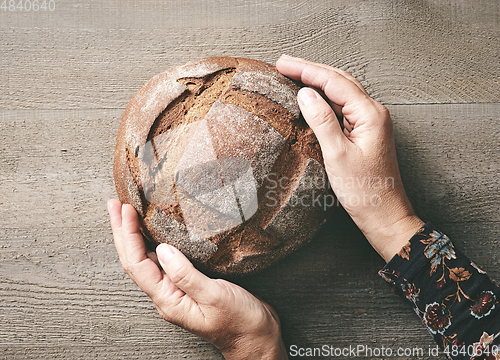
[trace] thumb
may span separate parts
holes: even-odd
[[[160,244],[156,250],[157,256],[160,264],[171,281],[175,285],[181,290],[197,302],[210,303],[216,297],[220,290],[214,281],[196,269],[192,264],[179,250],[172,246],[167,244]]]
[[[311,88],[305,87],[299,90],[298,95],[298,100],[301,111],[306,121],[315,134],[325,156],[333,151],[336,151],[345,139],[342,129],[332,108],[323,98],[320,94]]]

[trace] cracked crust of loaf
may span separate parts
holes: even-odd
[[[165,242],[177,247],[205,272],[217,275],[245,275],[264,269],[311,240],[326,220],[336,210],[335,205],[324,210],[293,206],[292,200],[306,196],[308,190],[305,185],[308,177],[326,177],[323,166],[323,161],[317,140],[300,115],[296,97],[299,86],[279,73],[272,65],[249,59],[220,57],[195,60],[172,68],[154,77],[141,88],[129,102],[122,118],[115,148],[114,175],[117,192],[121,202],[132,204],[140,216],[142,232],[153,246]],[[256,178],[255,185],[238,180],[237,168]],[[145,169],[141,162],[148,150],[160,160],[151,164]],[[237,209],[229,197],[229,189],[224,187],[232,181],[237,197]],[[219,171],[221,178],[211,185],[203,177],[209,173],[216,177]],[[321,196],[334,196],[330,189],[318,190]],[[205,133],[211,137],[212,144],[203,146]],[[245,195],[255,186],[256,199]],[[270,191],[275,197],[273,204],[269,207]],[[238,215],[238,209],[243,221],[233,222]],[[212,219],[209,223],[212,228],[207,228],[206,219]],[[242,158],[247,163],[230,160]],[[280,186],[275,187],[276,180],[280,180]]]

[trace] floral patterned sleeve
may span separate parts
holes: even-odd
[[[415,312],[447,356],[451,359],[500,360],[500,287],[490,280],[486,273],[455,248],[448,237],[427,223],[420,229],[400,251],[379,273],[392,286],[393,290],[409,301]]]

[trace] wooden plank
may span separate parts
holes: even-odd
[[[107,226],[105,202],[113,193],[112,164],[114,141],[122,110],[108,110],[4,111],[0,113],[0,135],[2,139],[0,150],[0,162],[3,170],[0,179],[4,195],[0,200],[0,212],[4,226],[11,224],[40,227],[51,226],[76,227],[91,223]],[[450,105],[390,106],[395,123],[401,168],[409,196],[422,217],[445,223],[452,220],[492,222],[497,221],[499,202],[499,109],[498,103],[477,105]],[[22,218],[19,214],[32,212],[34,204],[48,210],[35,218]],[[58,202],[57,209],[53,211],[54,201]],[[26,135],[30,133],[30,141],[26,141]],[[440,208],[434,206],[435,201],[440,204]],[[12,212],[13,203],[17,210]]]
[[[148,79],[169,67],[195,58],[224,55],[249,57],[272,62],[283,52],[343,68],[358,77],[377,100],[393,104],[420,103],[467,103],[499,101],[500,57],[500,4],[497,0],[451,3],[447,1],[420,2],[387,0],[375,2],[337,0],[333,1],[297,1],[269,2],[264,0],[203,2],[195,0],[165,2],[145,1],[140,4],[130,1],[83,1],[78,4],[58,2],[55,12],[19,12],[0,11],[0,52],[4,55],[0,60],[0,107],[13,109],[123,108],[135,91]]]
[[[114,195],[112,171],[114,140],[122,109],[96,109],[92,110],[2,110],[0,114],[0,278],[0,359],[15,359],[168,358],[221,359],[220,354],[209,344],[161,320],[149,299],[128,279],[122,270],[115,252],[104,201]],[[340,211],[315,240],[270,269],[237,282],[270,303],[280,315],[286,345],[347,347],[353,345],[427,348],[434,345],[432,339],[405,302],[394,295],[376,273],[383,265],[383,261],[371,248],[344,211]],[[500,280],[499,163],[499,124],[500,104],[402,105],[389,107],[395,123],[399,161],[406,188],[418,214],[445,231],[462,250],[489,272],[493,279]]]
[[[113,154],[116,134],[123,110],[63,111],[0,111],[0,137],[3,141],[0,146],[1,170],[0,179],[3,196],[0,200],[0,213],[3,217],[2,226],[33,226],[39,228],[85,226],[90,223],[103,226],[107,221],[104,216],[106,212],[106,202],[114,192],[114,183],[112,177]],[[36,217],[26,216],[34,212],[38,213]]]
[[[499,104],[482,104],[478,105],[449,105],[436,107],[431,105],[409,106],[389,106],[395,124],[396,138],[400,166],[406,189],[417,211],[421,212],[421,216],[440,223],[469,222],[497,222],[500,208],[500,118],[499,114],[500,108]]]
[[[367,88],[371,96],[387,104],[424,103],[441,103],[446,102],[457,103],[498,102],[499,65],[500,47],[493,44],[500,38],[500,3],[463,1],[455,2],[443,0],[421,2],[408,0],[399,2],[392,1],[376,2],[364,2],[368,16],[360,39],[368,44],[363,55],[369,64],[367,74]]]

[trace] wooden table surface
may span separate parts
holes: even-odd
[[[162,320],[149,300],[122,271],[115,251],[105,201],[116,196],[112,175],[113,146],[120,119],[129,98],[152,76],[170,67],[200,57],[224,55],[254,58],[273,63],[282,52],[339,67],[352,73],[363,83],[370,95],[388,107],[394,119],[399,160],[405,186],[417,213],[449,235],[457,246],[489,272],[491,277],[500,281],[500,126],[500,3],[496,0],[383,0],[377,1],[343,0],[322,1],[316,0],[215,0],[132,1],[120,0],[44,0],[23,2],[5,0],[0,11],[0,328],[0,359],[221,359],[215,347]],[[343,210],[339,212],[313,241],[266,272],[240,280],[241,285],[268,301],[280,315],[286,347],[353,346],[423,348],[426,355],[412,359],[444,359],[427,355],[434,342],[410,307],[392,291],[376,273],[384,264]]]

